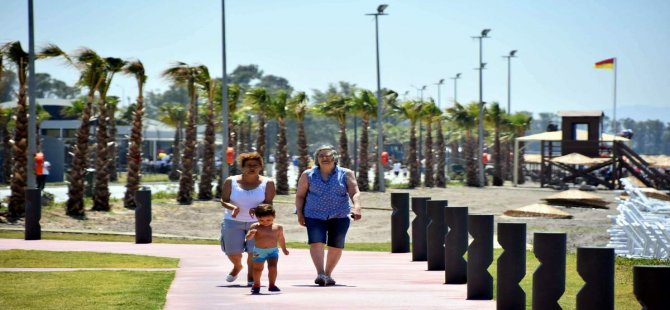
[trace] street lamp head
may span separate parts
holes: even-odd
[[[492,30],[490,29],[484,29],[483,31],[482,29],[481,36],[483,37],[487,37],[487,34]]]
[[[427,87],[427,85],[424,85],[421,89],[422,91],[426,89]]]
[[[438,85],[440,85],[444,83],[444,79],[440,79],[438,83]]]
[[[455,78],[457,79],[460,78],[461,74],[462,73],[457,73]]]
[[[510,51],[509,57],[510,56],[511,57],[515,57],[515,55],[517,51],[518,50],[514,50]]]
[[[378,6],[377,10],[378,14],[383,14],[384,12],[384,10],[389,6],[386,4],[382,4]]]

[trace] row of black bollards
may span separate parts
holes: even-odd
[[[445,284],[467,284],[467,299],[488,300],[493,299],[493,279],[487,270],[493,261],[494,216],[486,214],[468,214],[468,208],[448,206],[447,200],[431,200],[427,197],[413,197],[411,201],[415,218],[412,222],[412,261],[427,261],[427,270],[445,270]],[[497,239],[503,250],[497,261],[497,309],[526,309],[526,294],[519,284],[526,274],[526,223],[497,223]],[[561,309],[558,302],[565,291],[566,263],[566,233],[534,233],[533,251],[540,264],[533,274],[532,295],[532,309]],[[614,309],[614,248],[580,247],[577,251],[577,271],[585,282],[576,299],[577,309]],[[634,293],[644,309],[670,309],[670,296],[665,294],[664,285],[670,281],[670,266],[634,266]],[[409,193],[392,193],[392,253],[409,253],[410,243],[405,230],[409,225]],[[468,247],[468,233],[474,239]],[[463,259],[467,249],[468,260]]]
[[[152,242],[151,217],[151,189],[141,189],[136,192],[135,200],[137,206],[135,212],[135,228],[136,232],[135,237],[136,243],[140,244]],[[25,228],[24,236],[25,240],[41,240],[41,227],[40,223],[41,217],[41,190],[36,188],[32,189],[28,188],[26,191]]]

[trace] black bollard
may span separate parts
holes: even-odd
[[[391,193],[391,206],[393,210],[391,217],[391,253],[406,253],[410,252],[410,239],[408,234],[409,224],[409,193]]]
[[[639,265],[633,267],[633,283],[634,293],[643,310],[654,310],[661,309],[665,310],[670,309],[670,297],[667,286],[670,281],[670,266],[643,266]]]
[[[444,249],[444,239],[446,232],[446,227],[444,221],[444,210],[448,203],[446,200],[429,200],[427,203],[427,207],[428,223],[426,228],[427,244],[427,262],[428,270],[445,270]]]
[[[494,216],[489,214],[483,214],[479,215],[468,215],[468,229],[473,240],[468,249],[467,276],[467,300],[489,300],[493,299],[493,278],[487,270],[493,261],[493,242]]]
[[[526,305],[526,294],[519,284],[526,274],[526,223],[498,223],[498,242],[501,246],[503,250],[497,261],[497,296],[496,301],[497,309],[525,309]]]
[[[426,204],[430,197],[411,197],[411,208],[415,215],[415,217],[412,223],[412,261],[427,261],[427,251],[426,228],[428,221],[427,217]]]
[[[25,240],[41,240],[41,227],[40,223],[41,217],[41,190],[36,188],[27,188],[26,191],[25,223],[25,233],[24,231]]]
[[[447,233],[445,237],[445,284],[463,284],[467,283],[467,263],[464,257],[468,247],[468,207],[447,207],[445,210],[445,220]]]
[[[545,309],[549,310],[562,308],[558,303],[565,290],[566,264],[566,233],[535,233],[533,243],[534,253],[540,264],[533,274],[532,289],[532,309]]]
[[[613,248],[583,247],[577,247],[577,270],[579,274],[585,282],[583,286],[576,296],[576,309],[579,310],[595,309],[614,310],[614,283],[615,253]]]
[[[136,206],[135,213],[135,228],[136,234],[135,239],[137,244],[152,243],[152,230],[150,225],[151,221],[151,189],[141,189],[136,192],[135,199]]]

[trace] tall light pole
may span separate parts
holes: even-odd
[[[29,63],[28,68],[29,72],[28,81],[29,86],[28,89],[29,110],[28,127],[28,143],[27,166],[27,187],[31,189],[36,188],[36,179],[34,171],[35,167],[34,161],[36,152],[36,139],[38,138],[36,134],[36,110],[35,93],[36,87],[35,64],[34,24],[34,7],[33,0],[28,0],[29,26]]]
[[[389,15],[384,13],[384,10],[389,6],[385,4],[382,4],[378,6],[376,13],[370,13],[365,15],[371,15],[375,17],[375,26],[376,48],[377,88],[377,133],[378,131],[377,140],[377,171],[379,179],[379,188],[380,192],[384,192],[385,188],[384,171],[381,159],[381,157],[383,150],[383,124],[382,120],[383,110],[383,104],[381,96],[380,71],[379,46],[378,15]]]
[[[511,114],[511,63],[511,58],[516,58],[515,53],[516,55],[517,50],[511,50],[508,56],[503,56],[503,58],[507,58],[508,66],[508,94],[507,102],[508,100],[507,109],[507,113]]]
[[[484,29],[479,36],[474,36],[473,38],[479,39],[479,113],[478,124],[479,122],[478,131],[478,151],[477,155],[479,159],[478,161],[479,175],[479,186],[481,187],[485,186],[485,178],[483,160],[483,151],[484,147],[483,136],[483,110],[484,106],[483,97],[483,90],[482,86],[483,82],[483,72],[485,65],[482,60],[482,38],[488,38],[488,34],[492,29]]]
[[[461,73],[457,73],[455,76],[456,77],[449,78],[453,80],[454,80],[454,104],[458,103],[457,96],[457,80],[460,79]]]
[[[436,82],[435,85],[437,85],[438,94],[437,98],[438,104],[438,109],[442,110],[441,109],[441,90],[440,92],[441,85],[445,84],[444,83],[444,79],[440,79],[437,84]]]
[[[229,140],[229,134],[228,121],[229,115],[227,79],[226,56],[226,42],[225,19],[225,0],[221,0],[222,12],[221,14],[222,18],[222,87],[222,107],[223,125],[222,123],[223,130],[222,145],[223,149],[222,154],[222,161],[221,165],[222,169],[222,176],[223,180],[227,179],[229,172],[229,168],[227,162],[227,155]],[[220,191],[223,192],[223,187]]]

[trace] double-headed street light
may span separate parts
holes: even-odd
[[[518,57],[516,56],[515,55],[517,51],[517,50],[513,50],[506,56],[502,56],[503,58],[507,58],[508,66],[508,96],[507,113],[511,114],[511,63],[511,58]]]
[[[445,84],[444,83],[444,79],[440,79],[437,84],[436,82],[435,85],[437,85],[438,94],[437,98],[438,104],[438,109],[441,109],[441,93],[440,91],[441,85]]]
[[[482,86],[483,82],[483,72],[485,65],[482,60],[482,38],[488,38],[488,34],[492,29],[484,29],[479,36],[474,36],[473,38],[479,39],[479,116],[478,123],[479,121],[478,132],[478,153],[477,155],[479,159],[478,163],[479,173],[479,186],[481,187],[485,186],[485,178],[483,160],[483,151],[484,147],[483,136],[483,112],[484,114],[483,90]]]
[[[454,76],[456,77],[451,77],[450,79],[454,80],[454,104],[458,103],[457,96],[457,80],[460,79],[461,73],[458,73]]]
[[[383,15],[389,15],[384,13],[384,10],[389,6],[385,4],[382,4],[378,6],[376,13],[370,13],[365,15],[371,15],[375,17],[376,54],[377,74],[377,134],[377,171],[379,179],[379,188],[380,192],[384,192],[385,190],[384,169],[382,163],[381,157],[383,150],[383,127],[382,123],[383,105],[381,96],[380,75],[379,46],[378,16]]]

